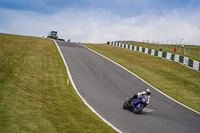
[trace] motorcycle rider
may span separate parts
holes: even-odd
[[[130,104],[133,99],[139,98],[143,95],[145,95],[146,98],[147,96],[147,106],[149,104],[150,96],[151,92],[150,89],[145,90],[147,91],[143,91],[137,94],[134,94],[133,97],[128,100],[128,104]]]

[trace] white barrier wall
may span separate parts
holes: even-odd
[[[190,67],[198,71],[200,71],[200,62],[198,62],[194,60],[190,59],[187,57],[182,56],[166,52],[158,51],[151,49],[141,47],[125,44],[120,43],[116,42],[108,42],[109,45],[111,45],[119,47],[128,49],[141,52],[155,56],[156,56],[168,59],[169,60],[170,60],[181,63]],[[134,46],[134,50],[133,48]],[[150,51],[152,52],[149,52]]]

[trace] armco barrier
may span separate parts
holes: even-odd
[[[131,50],[142,52],[147,54],[160,57],[165,58],[169,60],[175,61],[190,67],[198,71],[200,71],[200,62],[190,59],[187,57],[174,54],[166,52],[158,51],[151,49],[141,47],[137,46],[130,45],[117,42],[107,42],[107,44],[119,47],[124,48]]]

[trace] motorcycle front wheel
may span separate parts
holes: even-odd
[[[137,114],[141,112],[143,110],[144,106],[144,104],[143,103],[139,103],[132,108],[133,113]]]

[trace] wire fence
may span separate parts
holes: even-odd
[[[163,44],[165,45],[156,44],[158,45],[152,44],[155,46],[151,48],[153,48],[157,47],[156,49],[160,51],[164,51],[173,53],[186,56],[194,59],[195,60],[200,61],[200,46],[186,45],[171,45]]]

